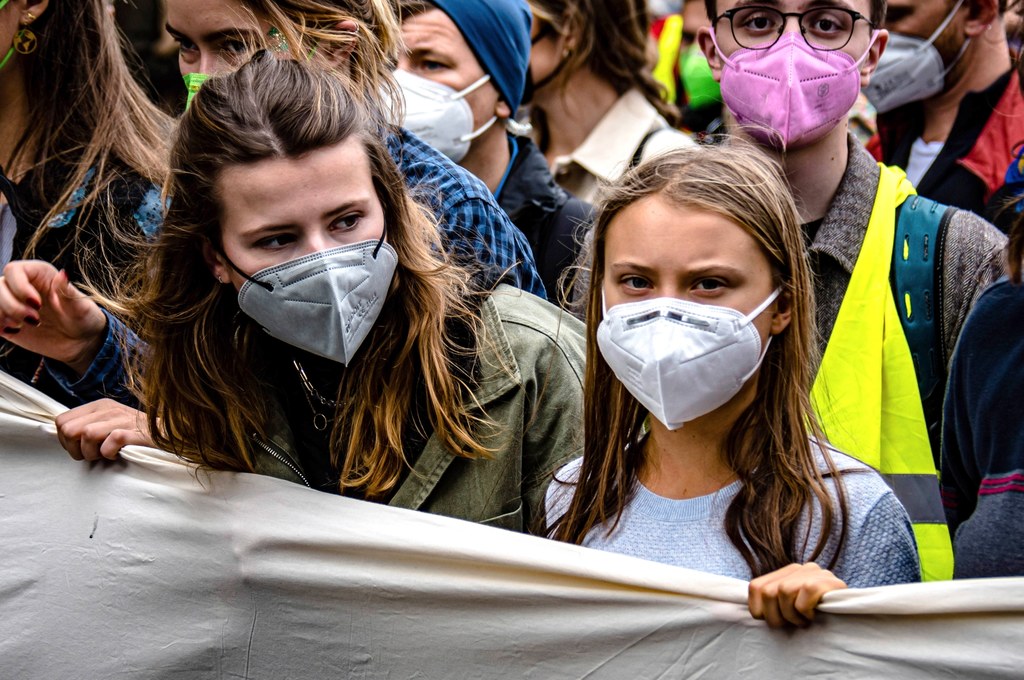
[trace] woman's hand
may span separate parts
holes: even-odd
[[[845,583],[830,572],[813,563],[793,564],[750,581],[748,604],[753,618],[765,620],[772,628],[781,628],[788,624],[805,627],[813,621],[816,608],[825,593],[847,587]]]
[[[102,346],[107,318],[97,304],[71,285],[65,272],[59,271],[51,264],[36,260],[18,260],[5,265],[0,281],[0,336],[18,346],[67,365],[79,375],[84,374]]]
[[[94,461],[103,458],[114,460],[123,446],[134,445],[152,446],[146,413],[142,412],[109,399],[104,399],[69,410],[56,418],[58,439],[74,460]]]

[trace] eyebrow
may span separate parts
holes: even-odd
[[[252,39],[255,45],[261,38],[259,31],[249,28],[229,27],[214,31],[200,37],[201,41],[210,43],[222,41],[226,39]],[[165,30],[175,38],[185,38],[192,41],[192,38],[174,28],[170,23],[165,23]]]
[[[741,276],[746,273],[743,269],[724,263],[713,262],[701,263],[691,268],[682,269],[679,273],[689,277],[693,277],[711,274]],[[608,265],[608,272],[617,274],[628,272],[634,272],[644,275],[656,274],[656,269],[633,261],[619,261]]]
[[[849,3],[842,0],[813,0],[807,3],[804,10],[824,8],[838,8],[856,11]],[[742,0],[733,7],[761,6],[779,9],[781,4],[781,0]]]

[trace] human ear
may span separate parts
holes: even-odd
[[[323,58],[327,64],[337,69],[345,69],[352,54],[356,47],[356,42],[359,38],[357,24],[351,20],[344,20],[336,23],[333,28],[333,32],[339,34],[339,41],[333,41],[323,49]]]
[[[969,3],[969,14],[964,26],[964,33],[966,37],[971,38],[977,37],[989,30],[999,17],[998,0],[975,0]],[[1000,25],[997,30],[1004,30]]]
[[[49,0],[28,0],[25,7],[25,11],[31,13],[36,19],[40,18],[47,9],[49,4]]]
[[[777,335],[784,331],[789,325],[792,319],[792,296],[788,290],[783,290],[776,300],[773,305],[774,310],[771,317],[771,324],[769,330],[770,335]]]
[[[505,120],[512,117],[512,112],[508,103],[503,100],[504,99],[499,98],[496,103],[495,107],[494,114],[499,120]]]
[[[696,37],[697,42],[700,49],[706,58],[712,71],[715,81],[720,82],[722,70],[722,61],[715,46],[711,31],[714,30],[710,27],[701,27],[698,31]]]
[[[228,267],[224,259],[213,247],[209,240],[204,240],[203,245],[203,258],[215,279],[220,283],[225,283],[229,281],[229,276]]]
[[[866,87],[870,80],[870,76],[876,68],[888,42],[889,32],[883,29],[879,31],[875,41],[869,49],[868,53],[860,67],[860,72],[861,88]]]

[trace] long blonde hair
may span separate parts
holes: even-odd
[[[270,415],[267,404],[271,386],[263,383],[257,370],[259,326],[239,312],[235,290],[215,282],[204,259],[204,243],[220,248],[219,206],[214,184],[224,167],[275,158],[291,158],[353,138],[360,140],[369,158],[375,190],[383,208],[389,242],[398,254],[398,266],[384,307],[360,354],[341,375],[331,445],[332,461],[339,470],[341,490],[357,489],[368,499],[380,498],[396,485],[406,464],[402,442],[417,385],[425,385],[430,423],[436,436],[455,456],[480,457],[489,453],[473,434],[482,416],[473,414],[466,374],[457,361],[470,350],[454,338],[448,321],[459,318],[475,335],[477,319],[467,273],[445,262],[436,225],[408,196],[402,177],[376,134],[376,125],[352,97],[339,77],[297,61],[276,59],[263,52],[234,74],[208,80],[185,114],[172,149],[169,193],[174,196],[162,231],[145,266],[143,290],[131,306],[130,315],[149,347],[143,365],[143,397],[155,443],[195,462],[217,469],[253,471],[253,434],[266,438]]]
[[[676,206],[719,214],[743,227],[757,241],[771,265],[775,281],[791,304],[791,321],[787,329],[774,338],[761,365],[754,402],[738,417],[725,442],[726,460],[743,485],[726,514],[725,530],[756,576],[803,559],[802,547],[809,544],[810,536],[797,536],[799,522],[814,499],[821,511],[821,529],[810,559],[820,557],[838,523],[841,529],[833,560],[846,536],[846,506],[840,478],[827,451],[824,456],[839,491],[840,518],[837,518],[809,436],[825,441],[810,404],[810,391],[818,360],[815,339],[812,281],[796,210],[779,168],[753,145],[736,143],[734,147],[702,147],[677,151],[649,160],[611,186],[603,197],[594,231],[592,266],[587,305],[587,355],[584,426],[586,438],[582,468],[568,512],[549,527],[549,536],[579,545],[591,530],[607,524],[613,530],[634,492],[643,460],[644,421],[649,414],[613,374],[597,347],[597,329],[603,317],[602,284],[605,272],[605,246],[610,222],[628,206],[655,194]]]

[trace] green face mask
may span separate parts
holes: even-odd
[[[190,73],[183,76],[184,81],[188,92],[186,104],[186,111],[190,106],[193,99],[198,92],[202,85],[210,76],[209,74],[199,73]]]
[[[697,109],[722,102],[720,87],[715,80],[711,69],[706,58],[695,42],[680,58],[680,75],[687,98],[688,104],[691,109]]]

